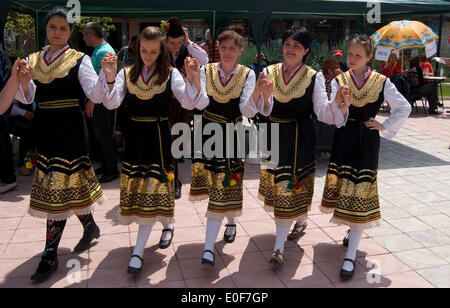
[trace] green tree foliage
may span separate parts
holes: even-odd
[[[16,39],[22,38],[23,42],[22,46],[13,46],[12,50],[9,52],[9,56],[11,56],[15,58],[19,57],[23,57],[29,53],[34,47],[33,39],[35,36],[35,20],[32,16],[25,14],[17,13],[19,12],[10,11],[8,15],[7,20],[5,27],[5,30],[14,33]]]

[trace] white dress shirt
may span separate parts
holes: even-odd
[[[125,74],[123,69],[117,74],[113,88],[110,91],[107,83],[106,76],[103,70],[100,71],[99,79],[100,79],[102,86],[101,88],[96,88],[95,91],[100,91],[95,96],[104,96],[103,105],[109,109],[115,109],[119,107],[126,96],[127,90]],[[196,107],[200,92],[194,86],[189,83],[185,83],[183,78],[179,71],[175,68],[173,68],[171,74],[171,89],[175,97],[183,108],[191,110]],[[150,79],[154,72],[154,68],[149,71],[145,66],[142,70],[142,74],[145,78],[144,82],[146,82]]]
[[[202,66],[208,63],[209,59],[208,55],[205,50],[192,41],[189,41],[189,42],[186,47],[187,47],[188,53],[189,56],[196,59],[198,62],[200,66]],[[175,62],[178,57],[177,55],[172,53],[172,56]]]

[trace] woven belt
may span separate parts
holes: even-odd
[[[230,120],[223,116],[209,112],[210,111],[205,110],[203,113],[203,117],[211,121],[219,123],[240,122],[242,121],[242,116],[240,116],[234,119]]]
[[[269,120],[276,123],[287,123],[300,122],[301,120],[310,119],[311,119],[311,116],[307,116],[296,119],[284,119],[271,116],[270,115]]]
[[[360,119],[348,118],[347,121],[356,122],[361,122],[363,123],[369,121],[367,120]]]
[[[137,122],[158,122],[167,121],[168,119],[168,117],[131,117],[131,120]]]
[[[79,107],[79,103],[78,99],[69,99],[65,100],[57,100],[53,101],[41,102],[38,103],[38,107],[41,109],[55,109],[68,108]]]

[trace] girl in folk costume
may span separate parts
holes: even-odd
[[[208,63],[208,54],[199,46],[190,40],[188,28],[183,27],[181,20],[177,17],[173,16],[167,22],[162,20],[161,27],[166,34],[167,47],[169,51],[172,66],[178,69],[182,76],[186,79],[186,74],[185,59],[188,57],[195,59],[202,66]],[[173,96],[171,113],[169,115],[169,122],[171,126],[177,123],[190,123],[190,112],[182,107]],[[172,224],[164,225],[159,245],[162,250],[170,246],[174,232],[174,228]],[[175,199],[181,198],[182,183],[179,177],[178,166],[178,160],[174,158],[175,191],[174,190]],[[180,136],[173,136],[174,140]]]
[[[174,189],[173,158],[171,154],[172,137],[168,119],[173,94],[184,108],[193,109],[195,106],[195,100],[200,89],[200,67],[195,59],[186,58],[185,61],[188,80],[196,86],[187,85],[177,69],[170,66],[169,54],[164,40],[164,36],[160,29],[153,27],[147,27],[141,34],[138,40],[139,57],[135,65],[121,69],[116,78],[117,66],[117,57],[109,53],[103,60],[100,78],[103,82],[104,104],[108,109],[118,108],[122,103],[127,104],[130,118],[129,130],[124,157],[120,187],[120,205],[119,222],[124,224],[137,223],[139,227],[135,249],[128,268],[129,273],[138,273],[142,266],[144,249],[149,237],[154,222],[160,222],[166,225],[174,223]]]
[[[223,153],[217,153],[211,158],[194,158],[192,164],[192,179],[189,199],[194,202],[209,198],[208,209],[206,215],[207,219],[205,248],[202,258],[202,263],[214,265],[215,258],[214,251],[214,244],[217,238],[222,219],[226,217],[228,221],[223,239],[228,243],[232,243],[236,236],[236,228],[235,217],[240,216],[242,211],[243,189],[244,160],[236,157],[240,143],[238,135],[234,130],[229,137],[226,129],[227,125],[241,123],[242,115],[253,118],[258,111],[262,111],[264,100],[261,100],[260,105],[256,106],[252,98],[255,87],[256,78],[254,72],[244,66],[238,64],[237,60],[243,51],[243,44],[242,29],[235,28],[235,31],[229,30],[225,31],[218,37],[221,62],[208,64],[201,68],[201,75],[202,87],[206,88],[206,93],[202,92],[202,96],[196,108],[202,110],[202,132],[207,124],[220,125],[222,134],[219,141],[223,143]],[[262,84],[260,87],[267,88],[267,84]],[[206,140],[202,140],[204,145]]]
[[[327,213],[334,212],[331,222],[341,225],[346,225],[351,227],[345,242],[348,247],[343,266],[340,274],[343,279],[352,277],[354,272],[356,253],[363,230],[377,226],[381,217],[377,187],[377,175],[380,140],[379,131],[387,138],[392,138],[399,130],[407,118],[411,110],[410,104],[398,91],[388,78],[371,70],[374,52],[374,43],[365,35],[357,37],[350,42],[348,50],[348,63],[351,69],[347,72],[336,77],[333,86],[349,86],[353,93],[353,97],[346,125],[335,131],[332,153],[328,169],[321,207],[322,211]],[[381,124],[374,119],[384,100],[388,102],[391,108],[392,115]]]
[[[33,130],[37,153],[37,168],[32,186],[29,213],[33,216],[47,219],[47,234],[45,250],[37,270],[31,279],[35,281],[46,280],[58,266],[57,249],[68,218],[76,214],[84,228],[84,235],[74,250],[78,252],[88,249],[92,239],[100,237],[100,231],[91,214],[97,204],[103,201],[102,190],[91,166],[85,141],[87,136],[83,113],[80,107],[86,96],[93,101],[101,101],[102,97],[96,95],[102,86],[93,68],[89,57],[69,47],[68,42],[73,26],[67,19],[67,9],[55,8],[49,14],[45,22],[47,37],[50,44],[41,51],[30,55],[27,66],[22,67],[22,80],[16,98],[23,103],[30,104],[35,100],[36,106],[33,122]]]
[[[284,244],[292,222],[296,221],[293,231],[288,238],[292,240],[298,239],[301,233],[306,227],[307,216],[312,200],[314,190],[315,168],[315,129],[311,117],[314,112],[320,121],[340,127],[345,121],[344,116],[350,103],[351,96],[348,87],[339,89],[335,84],[332,89],[331,101],[328,101],[323,73],[318,73],[305,64],[312,40],[312,34],[304,28],[292,28],[283,32],[283,51],[285,62],[270,66],[261,73],[263,78],[273,81],[273,93],[268,98],[269,114],[270,112],[268,131],[269,140],[272,133],[271,124],[278,123],[279,127],[279,139],[283,139],[279,147],[279,160],[276,166],[265,164],[262,169],[259,190],[259,196],[264,202],[265,209],[274,212],[276,227],[276,241],[273,253],[269,261],[280,266],[285,262],[283,255]],[[263,159],[267,161],[268,157],[263,154]]]

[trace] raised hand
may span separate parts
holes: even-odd
[[[257,85],[259,89],[263,95],[265,100],[265,102],[267,102],[273,91],[273,81],[268,79],[264,72],[261,72],[258,77],[257,84]]]
[[[190,40],[189,33],[189,32],[188,28],[184,27],[183,28],[183,33],[184,31],[183,37],[185,45],[188,45]]]
[[[346,107],[348,107],[352,104],[353,98],[353,91],[347,86],[342,86],[339,90],[341,93],[342,98]]]
[[[117,56],[109,52],[103,57],[101,64],[102,64],[102,68],[104,72],[108,82],[113,82],[115,79],[117,72]]]
[[[21,84],[23,89],[28,89],[28,83],[29,85],[31,78],[32,80],[33,71],[32,67],[31,67],[27,64],[25,60],[21,60],[21,61],[19,64],[19,80]]]
[[[200,82],[200,66],[198,62],[195,58],[187,57],[185,60],[185,64],[186,76],[189,82],[194,84],[199,92],[201,87]]]
[[[252,95],[253,100],[255,103],[260,99],[260,95],[263,94],[264,102],[264,104],[268,104],[269,100],[270,95],[271,96],[273,89],[273,82],[267,78],[267,77],[263,71],[259,75],[255,85],[255,88]]]
[[[273,90],[273,81],[266,78],[262,84],[261,87],[261,91],[263,94],[265,101],[265,103],[268,103],[269,98],[272,94]]]
[[[12,68],[11,71],[11,76],[10,78],[14,79],[19,80],[19,73],[22,67],[27,65],[26,61],[22,59],[18,58],[14,63]]]
[[[185,60],[185,67],[188,78],[191,77],[192,79],[196,78],[196,76],[200,74],[200,67],[198,62],[195,58],[187,57]]]

